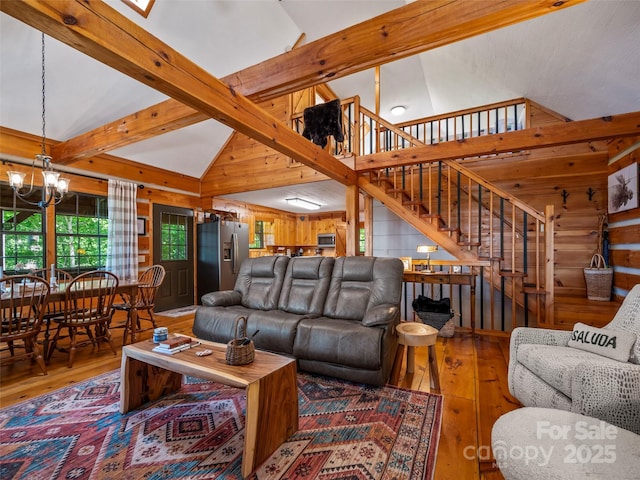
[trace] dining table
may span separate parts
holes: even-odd
[[[132,307],[131,312],[131,320],[133,326],[137,323],[137,310],[135,307],[138,293],[138,289],[141,285],[136,281],[119,281],[115,294],[120,294],[127,295],[130,299]],[[66,292],[69,282],[63,282],[50,287],[50,291],[48,299],[48,303],[57,303],[64,302],[66,297]],[[47,317],[42,320],[45,326],[43,340],[43,351],[46,359],[48,358],[49,340],[50,336],[51,318]],[[132,342],[135,342],[135,333],[132,328]],[[60,312],[61,316],[65,312]]]

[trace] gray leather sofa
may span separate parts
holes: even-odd
[[[397,258],[355,257],[296,257],[272,256],[247,259],[243,262],[233,291],[212,292],[202,296],[202,305],[195,313],[193,333],[198,338],[225,343],[233,338],[235,321],[238,316],[247,316],[247,335],[258,332],[254,339],[256,348],[295,357],[301,370],[374,385],[384,385],[389,378],[397,346],[395,327],[399,322],[403,272],[403,263]]]

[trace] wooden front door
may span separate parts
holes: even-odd
[[[156,298],[154,311],[158,312],[186,306],[194,305],[194,271],[193,230],[193,211],[190,209],[154,204],[153,209],[153,241],[154,263],[162,265],[166,271],[165,278]]]

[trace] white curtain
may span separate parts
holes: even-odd
[[[138,280],[138,243],[137,220],[137,185],[134,183],[115,180],[109,180],[108,189],[108,243],[106,269],[117,275],[121,282]]]

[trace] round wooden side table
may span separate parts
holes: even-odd
[[[440,390],[439,376],[435,346],[438,333],[437,329],[425,324],[416,322],[402,322],[396,328],[399,344],[407,347],[407,373],[413,373],[415,369],[415,356],[414,347],[423,346],[428,346],[428,359],[431,389]],[[402,359],[395,358],[397,361]],[[399,352],[401,356],[403,352]]]

